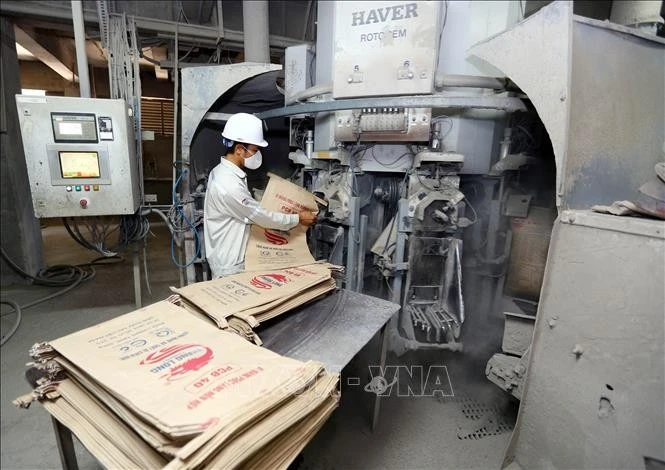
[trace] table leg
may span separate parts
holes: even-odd
[[[56,419],[52,417],[52,421],[54,428],[56,440],[63,470],[78,470],[78,466],[74,447],[72,434],[70,430]]]
[[[387,330],[389,326],[390,322],[389,320],[382,328],[380,332],[380,347],[379,366],[382,373],[385,369],[387,351],[388,339]],[[379,413],[381,396],[379,394],[375,394],[374,403],[371,427],[371,431],[374,432],[375,429],[378,422]]]

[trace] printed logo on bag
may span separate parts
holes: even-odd
[[[266,274],[257,276],[253,278],[249,283],[255,287],[268,290],[274,287],[279,287],[289,282],[289,278],[281,274],[274,273],[270,274]]]
[[[155,374],[167,372],[160,377],[170,381],[178,379],[190,372],[196,371],[207,365],[214,358],[213,351],[209,348],[201,345],[191,344],[185,344],[183,345],[175,345],[164,348],[150,354],[141,361],[139,365],[149,365],[154,366],[149,370]]]
[[[274,231],[264,230],[264,235],[266,240],[270,243],[276,245],[284,245],[289,243],[288,237],[283,233],[278,233]]]

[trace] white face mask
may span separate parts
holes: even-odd
[[[247,169],[254,170],[258,169],[262,163],[262,155],[260,150],[257,150],[253,155],[249,157],[244,159],[244,165]]]

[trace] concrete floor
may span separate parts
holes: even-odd
[[[445,365],[455,397],[402,397],[394,393],[383,399],[378,428],[372,433],[368,426],[372,394],[364,391],[362,386],[347,385],[347,377],[360,377],[361,385],[368,382],[367,364],[375,361],[377,345],[372,343],[344,370],[341,406],[305,450],[299,468],[307,470],[386,468],[390,469],[499,468],[516,416],[517,404],[484,378],[484,366],[494,347],[490,341],[487,348],[474,348],[474,355],[454,353],[409,353],[401,358],[389,357],[388,363],[394,365]],[[42,469],[61,468],[49,415],[37,403],[28,410],[16,409],[11,402],[15,397],[31,391],[23,376],[30,346],[36,342],[54,339],[134,310],[134,295],[131,254],[127,252],[125,261],[116,265],[96,267],[96,278],[67,294],[24,311],[20,329],[1,349],[1,469]],[[143,287],[144,305],[169,296],[168,287],[179,283],[178,272],[169,259],[169,233],[164,225],[155,223],[149,241],[148,257],[152,296]],[[83,263],[95,258],[95,254],[80,247],[69,237],[60,225],[45,227],[42,232],[47,265]],[[22,285],[14,285],[2,289],[2,295],[23,304],[49,293],[54,289]],[[75,440],[80,469],[96,469],[101,467],[85,449]],[[2,334],[11,326],[13,315],[2,316]],[[3,313],[11,311],[3,305]]]

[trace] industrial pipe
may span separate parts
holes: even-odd
[[[301,91],[292,96],[287,100],[285,100],[285,104],[288,105],[301,101],[306,100],[313,97],[322,95],[332,93],[333,87],[332,82],[327,84],[315,85],[311,87]]]
[[[501,78],[479,76],[465,75],[459,75],[436,73],[434,81],[434,86],[437,91],[447,87],[483,88],[499,90],[506,88],[506,80]]]
[[[267,0],[243,0],[243,24],[244,46],[245,62],[270,63],[269,42],[269,9]]]
[[[80,96],[86,98],[91,98],[90,84],[86,46],[83,11],[81,0],[71,0],[72,16],[75,38],[75,45],[79,80]]]

